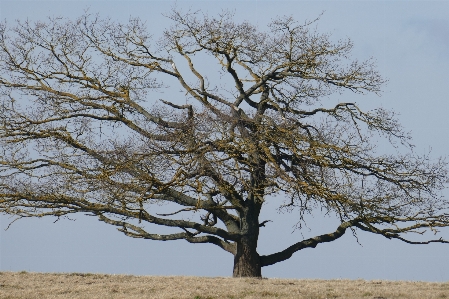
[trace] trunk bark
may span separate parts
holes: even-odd
[[[237,250],[234,259],[233,277],[254,277],[261,278],[261,259],[257,251],[257,247],[259,234],[259,216],[263,201],[264,189],[258,185],[263,182],[265,175],[264,176],[265,162],[258,162],[256,165],[256,169],[251,175],[251,185],[253,189],[253,192],[249,192],[248,197],[245,201],[245,207],[239,212],[240,220],[240,231],[241,237],[237,242]],[[255,160],[260,161],[256,156]]]
[[[234,262],[233,277],[254,277],[261,278],[261,262],[259,254],[257,252],[257,237],[254,241],[254,236],[250,237],[245,236],[237,244],[237,252],[234,258]]]

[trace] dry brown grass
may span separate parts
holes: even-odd
[[[336,298],[353,299],[357,298],[370,299],[393,299],[400,298],[415,299],[449,298],[449,282],[443,283],[396,281],[332,280],[257,279],[210,278],[200,277],[166,277],[144,276],[90,274],[73,273],[69,274],[55,274],[16,272],[0,272],[0,298],[6,299],[59,298],[155,298],[162,299],[175,298],[198,299],[221,298],[247,298],[278,298],[313,299]]]

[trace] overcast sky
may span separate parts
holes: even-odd
[[[365,108],[383,107],[397,111],[402,125],[412,134],[417,154],[423,154],[429,151],[434,159],[448,154],[449,100],[449,1],[177,1],[180,9],[200,9],[211,14],[217,13],[224,9],[234,9],[236,20],[247,20],[262,27],[276,16],[291,15],[298,20],[312,20],[325,11],[317,25],[320,32],[330,32],[335,39],[351,38],[355,46],[352,57],[362,59],[375,58],[382,75],[389,80],[381,97],[370,95],[366,96],[343,94],[339,101],[354,101]],[[233,257],[214,245],[190,244],[184,241],[161,242],[128,238],[114,228],[98,221],[94,217],[78,216],[75,221],[63,220],[53,223],[54,219],[27,219],[18,221],[5,231],[12,219],[2,214],[0,226],[0,271],[69,272],[80,272],[152,275],[232,276]],[[336,241],[300,251],[287,261],[263,268],[261,273],[266,277],[313,278],[331,279],[345,278],[440,281],[449,281],[449,244],[436,244],[421,246],[404,244],[398,241],[391,241],[371,234],[360,232],[357,239],[349,233]],[[153,33],[158,34],[171,23],[163,14],[169,12],[174,3],[169,1],[40,1],[0,0],[0,18],[12,24],[15,19],[43,20],[48,16],[79,17],[87,7],[91,12],[125,22],[132,16],[146,20]],[[293,230],[296,215],[278,214],[269,203],[261,219],[275,220],[261,230],[260,253],[266,254],[281,250],[302,238],[301,232]],[[332,231],[331,221],[318,214],[310,220],[310,230],[302,230],[304,237]],[[449,240],[449,230],[444,235]],[[444,193],[449,199],[449,192]]]

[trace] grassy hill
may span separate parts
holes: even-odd
[[[315,299],[334,298],[353,299],[357,298],[376,299],[418,299],[449,298],[449,282],[443,283],[400,281],[393,281],[335,280],[305,280],[283,279],[237,279],[221,277],[214,278],[202,277],[174,277],[115,275],[72,273],[53,274],[39,273],[24,272],[0,272],[0,298],[6,299],[61,298],[154,298],[162,299],[175,298],[195,299],[226,298],[232,299],[269,298]]]

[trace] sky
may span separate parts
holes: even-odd
[[[423,154],[429,151],[434,159],[447,155],[449,118],[448,76],[449,62],[449,1],[248,1],[177,1],[176,6],[182,9],[202,10],[211,14],[219,13],[223,9],[235,10],[235,19],[263,26],[276,16],[290,15],[301,21],[314,19],[324,11],[317,25],[318,31],[331,33],[335,39],[350,38],[354,44],[353,57],[363,60],[373,57],[377,62],[378,70],[388,81],[381,96],[342,94],[339,101],[354,101],[365,109],[380,107],[395,110],[402,125],[412,135],[416,153]],[[12,219],[6,215],[0,215],[0,271],[65,272],[79,272],[146,275],[232,276],[233,256],[213,245],[190,244],[185,241],[162,242],[130,238],[92,217],[80,215],[74,220],[61,220],[55,223],[53,218],[23,219],[14,223],[6,230]],[[305,249],[294,254],[291,259],[262,269],[263,277],[294,278],[418,280],[423,281],[449,281],[449,244],[411,245],[360,232],[357,239],[349,233],[334,242],[319,245],[314,249]],[[145,19],[152,32],[160,32],[171,23],[165,16],[176,2],[169,1],[57,1],[0,1],[0,19],[12,24],[15,19],[43,20],[48,16],[79,17],[87,7],[90,11],[125,23],[130,16]],[[274,205],[268,205],[261,218],[275,220],[262,228],[260,240],[260,254],[266,254],[281,250],[299,239],[333,231],[332,221],[318,214],[308,221],[310,230],[294,231],[295,215],[277,213]],[[449,240],[449,229],[443,235]],[[449,189],[443,194],[449,198]]]

